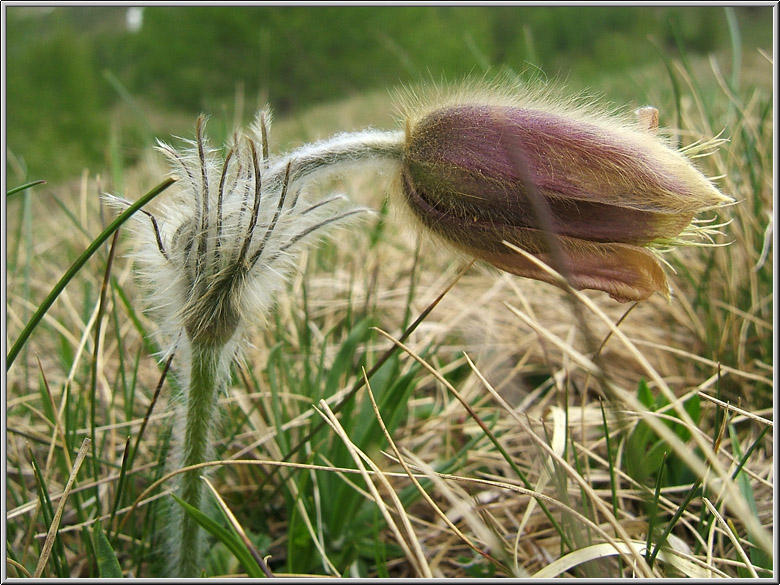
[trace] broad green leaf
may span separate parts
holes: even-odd
[[[221,526],[198,509],[185,502],[175,495],[172,494],[173,499],[182,506],[185,512],[206,530],[221,542],[234,554],[237,559],[246,570],[249,577],[254,578],[263,578],[264,576],[262,572],[246,547],[239,537],[230,531]]]
[[[98,574],[100,578],[122,578],[123,576],[117,557],[109,541],[103,532],[99,522],[95,529],[95,547],[97,554]]]

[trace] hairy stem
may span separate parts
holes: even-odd
[[[217,399],[226,384],[228,372],[227,365],[231,356],[226,356],[226,346],[218,345],[192,344],[189,385],[186,395],[186,411],[180,455],[179,469],[206,461],[210,455],[213,424],[217,414]],[[180,578],[198,577],[205,566],[205,557],[203,545],[204,536],[199,525],[177,505],[173,514],[173,523],[169,541],[171,556],[170,576]],[[187,503],[200,510],[203,491],[202,469],[196,469],[179,474],[179,496]]]
[[[394,169],[401,164],[404,145],[404,131],[387,131],[367,130],[358,132],[342,133],[316,143],[305,145],[284,156],[271,166],[264,178],[267,184],[279,188],[283,182],[288,164],[290,165],[289,178],[290,183],[319,179],[331,174],[342,172],[350,168],[369,167]]]
[[[192,281],[203,285],[189,301],[188,320],[184,325],[191,347],[189,378],[183,380],[186,391],[185,413],[176,468],[180,469],[207,461],[211,454],[212,428],[218,409],[217,398],[227,385],[230,362],[237,351],[236,332],[240,311],[213,310],[210,305],[233,295],[239,296],[246,276],[245,260],[256,224],[261,193],[260,166],[254,148],[252,153],[255,176],[254,206],[245,241],[233,272],[224,271],[218,275],[209,272],[207,263],[197,263]],[[288,187],[293,184],[298,190],[306,183],[339,173],[367,167],[395,172],[402,163],[404,138],[403,132],[365,131],[341,134],[314,144],[306,145],[280,158],[269,168],[263,171],[262,190],[281,193],[275,215],[268,227],[260,251],[272,232],[282,211]],[[204,534],[196,522],[188,516],[180,506],[174,506],[169,527],[169,576],[179,578],[198,577],[205,566]],[[195,508],[202,508],[203,483],[201,479],[202,469],[197,469],[179,474],[178,492],[183,501]],[[313,231],[358,211],[354,210],[316,222],[304,221],[299,233],[291,237],[287,245],[281,246],[278,255]],[[214,294],[214,286],[221,286],[231,294]],[[261,257],[257,252],[251,260],[250,267]],[[208,208],[195,210],[205,218]],[[200,222],[204,235],[208,225]],[[199,246],[198,253],[205,254],[205,247]],[[203,155],[200,151],[200,165],[204,168]],[[224,174],[219,188],[224,187]],[[267,260],[272,263],[276,255]]]

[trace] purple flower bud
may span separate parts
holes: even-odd
[[[660,263],[647,246],[677,237],[690,223],[697,212],[729,201],[680,153],[670,148],[652,133],[598,119],[512,106],[478,105],[445,106],[408,125],[402,173],[403,193],[407,204],[425,226],[460,249],[499,268],[523,276],[549,281],[550,276],[502,243],[506,240],[551,264],[550,232],[559,249],[572,286],[605,291],[619,301],[642,300],[657,291],[667,293],[668,285]]]

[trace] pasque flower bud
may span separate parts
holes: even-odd
[[[405,202],[424,226],[458,248],[501,269],[519,275],[549,281],[550,276],[504,243],[509,242],[549,263],[557,245],[568,279],[575,288],[603,290],[619,301],[642,300],[657,292],[668,293],[666,277],[652,245],[677,238],[689,225],[697,212],[729,202],[681,153],[668,146],[649,129],[570,109],[472,103],[465,102],[442,106],[407,122],[402,171],[402,188]]]

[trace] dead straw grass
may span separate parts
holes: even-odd
[[[728,247],[678,250],[674,256],[693,278],[671,274],[675,294],[670,302],[656,297],[636,305],[617,304],[596,293],[574,294],[585,313],[589,337],[597,341],[597,356],[589,351],[583,330],[571,313],[571,292],[474,266],[403,345],[396,338],[408,308],[410,283],[414,283],[411,316],[419,314],[455,278],[465,261],[387,218],[381,246],[369,246],[367,231],[343,234],[330,245],[327,268],[310,261],[277,305],[278,323],[291,334],[304,317],[316,345],[356,307],[375,318],[379,330],[365,351],[380,353],[395,343],[408,361],[423,365],[405,424],[386,438],[383,451],[364,454],[352,441],[332,408],[362,372],[354,371],[344,391],[313,406],[292,387],[279,397],[293,414],[284,428],[296,428],[322,416],[352,455],[355,468],[326,467],[374,503],[387,524],[387,540],[400,545],[403,555],[388,560],[387,569],[395,577],[464,577],[477,565],[492,566],[498,575],[536,578],[566,575],[712,578],[738,575],[769,576],[750,561],[752,548],[771,546],[774,510],[773,408],[752,397],[772,395],[773,360],[759,348],[772,336],[773,292],[758,276],[772,261],[771,232],[760,213],[773,213],[771,176],[761,179],[756,192],[741,154],[752,136],[756,155],[771,160],[758,93],[740,109],[727,146],[704,162],[712,174],[724,174],[722,189],[742,201],[729,212]],[[9,543],[17,556],[9,564],[21,568],[37,555],[34,543],[46,537],[35,517],[37,501],[25,449],[28,444],[43,456],[43,470],[54,507],[76,492],[88,497],[92,483],[84,482],[74,488],[51,454],[64,451],[62,431],[67,396],[77,390],[95,342],[90,320],[97,308],[81,309],[95,273],[85,273],[56,303],[45,323],[61,336],[36,334],[25,357],[8,372],[8,489],[13,492],[5,520],[23,527]],[[86,231],[62,228],[64,216],[35,196],[33,248],[25,251],[32,272],[25,292],[21,275],[8,274],[8,336],[14,338],[35,306],[25,299],[40,299],[63,270],[62,251],[83,248],[101,223],[95,197],[101,181],[85,177],[56,191]],[[642,421],[655,429],[704,481],[708,496],[693,498],[652,566],[647,561],[648,507],[655,486],[637,481],[623,465],[627,437]],[[281,466],[311,473],[323,466],[281,463],[284,453],[266,416],[272,395],[238,383],[224,399],[225,407],[246,417],[243,427],[224,443],[225,457],[214,466],[231,470],[216,490],[232,496],[253,493],[257,486],[248,468]],[[111,391],[120,347],[112,340],[100,344],[98,383],[100,456],[117,466],[128,434],[140,429],[160,372],[149,359],[139,371],[133,418],[124,420],[124,397]],[[157,440],[143,441],[128,477],[141,478],[148,489],[133,503],[140,510],[166,494],[150,488]],[[366,175],[335,185],[379,210],[386,181]],[[241,369],[262,373],[274,343],[266,333],[259,331]],[[672,516],[691,484],[662,486],[657,495],[658,514]],[[764,427],[769,427],[768,440],[752,453],[743,470],[755,502],[747,502],[744,484],[730,480],[745,451]],[[111,514],[80,521],[72,510],[58,517],[60,539],[71,544],[83,528]],[[156,162],[127,174],[128,192],[140,192],[162,174]],[[682,113],[687,126],[711,137],[719,132],[692,102]],[[672,404],[654,413],[636,399],[641,378],[655,395],[667,392]],[[125,359],[137,354],[144,343],[128,320],[118,325]],[[283,556],[287,542],[284,522],[269,520],[270,556]],[[436,462],[455,456],[470,439],[477,439],[456,474],[436,472]],[[330,563],[321,527],[300,508],[331,575],[343,570]],[[112,275],[133,295],[131,261],[118,258]],[[698,425],[686,417],[680,402],[695,394],[704,396]],[[170,415],[162,406],[147,420],[149,438],[162,431]],[[33,371],[45,374],[54,418],[47,415]],[[681,422],[691,434],[689,443],[677,439],[662,420]],[[114,492],[118,479],[116,466],[97,483],[102,492]],[[696,304],[695,284],[706,274],[708,306]],[[396,495],[411,485],[421,496],[407,509]],[[59,359],[63,342],[71,347],[72,360],[66,369]],[[307,125],[299,120],[280,123],[282,135]],[[70,557],[72,576],[83,570],[84,558]],[[736,436],[714,426],[716,417],[734,426]],[[350,103],[335,108],[338,120],[349,119]],[[324,360],[333,360],[339,347],[325,347]],[[127,505],[116,512],[119,523],[134,508]],[[357,400],[374,400],[368,384]],[[702,518],[716,518],[702,533]],[[154,325],[138,314],[148,331]],[[437,416],[418,416],[426,408]]]

